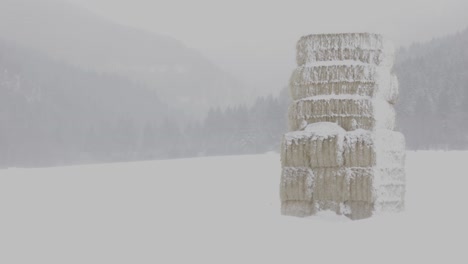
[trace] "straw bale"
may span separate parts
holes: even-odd
[[[293,200],[312,201],[312,192],[314,175],[310,168],[302,167],[284,167],[282,170],[280,189],[280,197],[282,201]]]
[[[335,123],[317,123],[308,126],[304,131],[297,131],[286,133],[283,138],[281,150],[281,159],[283,167],[307,167],[311,168],[322,167],[337,167],[343,165],[343,149],[342,151],[343,138],[345,131]]]

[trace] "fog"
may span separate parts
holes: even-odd
[[[289,79],[296,64],[296,42],[303,35],[317,33],[352,32],[371,32],[380,33],[398,46],[394,70],[400,82],[400,98],[395,106],[397,114],[397,128],[406,135],[409,149],[468,149],[468,36],[468,2],[459,0],[435,1],[391,1],[381,2],[365,0],[351,1],[224,1],[76,0],[0,0],[0,167],[46,166],[203,156],[262,153],[279,150],[282,135],[287,131],[287,115],[290,98],[288,90]]]
[[[182,41],[188,46],[201,52],[218,65],[235,76],[246,85],[250,91],[257,95],[278,91],[286,85],[295,61],[295,44],[300,36],[313,33],[370,31],[383,34],[397,45],[408,45],[414,42],[425,41],[462,30],[468,25],[468,0],[438,0],[434,1],[416,0],[377,1],[373,0],[317,0],[307,1],[295,0],[285,1],[251,0],[224,1],[210,0],[191,1],[151,0],[69,0],[117,22],[173,37]]]
[[[319,0],[13,0],[0,0],[0,264],[26,263],[240,263],[302,263],[307,261],[348,262],[359,258],[359,263],[398,262],[407,257],[452,263],[467,256],[456,238],[466,230],[467,215],[462,208],[468,197],[465,163],[468,151],[468,0]],[[395,43],[396,50],[387,49],[387,39]],[[393,216],[387,215],[404,209],[408,212]],[[374,218],[350,223],[350,219]],[[310,34],[364,32],[357,34]],[[290,216],[309,216],[293,220]]]

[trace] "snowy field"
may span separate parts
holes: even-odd
[[[0,263],[10,264],[17,263],[215,263],[445,263],[468,263],[466,248],[468,229],[468,173],[464,165],[468,163],[468,152],[407,152],[407,181],[406,212],[394,215],[385,215],[365,220],[353,221],[326,212],[314,217],[297,218],[280,215],[279,192],[280,167],[279,156],[274,154],[110,164],[39,169],[14,169],[0,170]]]

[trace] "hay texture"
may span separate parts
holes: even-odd
[[[282,146],[281,158],[283,167],[307,167],[311,168],[324,167],[338,167],[343,166],[343,148],[344,136],[346,131],[335,123],[318,123],[309,125],[302,131],[291,132],[284,135]]]
[[[367,68],[363,67],[357,67],[350,65],[314,67],[301,67],[296,69],[291,76],[289,87],[291,96],[293,100],[298,100],[310,97],[322,95],[348,95],[350,94],[383,99],[391,104],[395,104],[399,94],[398,85],[398,81],[395,75],[383,70],[379,67],[372,66]],[[342,72],[339,74],[332,74],[327,71],[333,71],[338,69]],[[365,70],[372,71],[366,74]],[[357,79],[355,75],[359,76]]]
[[[311,124],[321,122],[332,122],[337,124],[347,131],[358,129],[363,129],[370,130],[383,128],[393,130],[395,126],[395,120],[396,114],[393,106],[386,101],[364,96],[340,95],[328,95],[324,96],[315,96],[294,101],[290,106],[288,115],[290,131],[296,131],[302,129],[303,123]]]
[[[308,125],[304,130],[286,133],[283,138],[282,145],[281,159],[283,167],[296,167],[317,168],[340,167],[378,167],[383,168],[404,167],[405,163],[405,143],[404,136],[399,132],[388,130],[378,130],[372,131],[360,129],[352,131],[346,131],[335,123],[321,122]]]
[[[289,121],[290,131],[283,136],[281,155],[282,171],[280,187],[281,209],[282,214],[296,216],[308,216],[322,210],[331,210],[355,220],[370,217],[376,213],[389,211],[396,212],[404,209],[405,181],[405,140],[402,134],[395,131],[395,112],[393,107],[398,97],[398,80],[391,72],[393,61],[393,52],[390,45],[378,34],[352,33],[350,34],[322,34],[302,37],[297,44],[297,67],[293,72],[290,82],[290,92],[293,100],[289,109]]]
[[[405,182],[405,172],[403,168],[351,167],[353,168],[319,168],[311,169],[307,168],[283,167],[280,188],[280,196],[282,204],[282,212],[294,215],[311,215],[316,212],[322,210],[331,210],[338,214],[342,214],[354,219],[359,219],[363,216],[370,216],[375,213],[383,211],[398,211],[404,208]],[[307,205],[312,207],[308,209],[303,208],[297,213],[292,212],[294,207],[299,207],[299,205]],[[359,208],[358,204],[365,207]]]
[[[378,34],[362,33],[351,33],[347,34],[315,34],[301,37],[296,46],[297,52],[296,59],[298,67],[308,64],[325,61],[348,61],[359,62],[372,65],[392,65],[394,58],[394,49],[392,44],[384,40],[382,36]]]

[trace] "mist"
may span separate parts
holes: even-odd
[[[412,149],[468,149],[467,126],[458,124],[468,116],[467,68],[468,18],[464,11],[468,9],[467,1],[396,1],[380,3],[366,0],[352,1],[244,1],[224,2],[207,0],[175,2],[171,1],[49,0],[0,0],[0,121],[2,128],[0,136],[0,166],[44,166],[241,154],[252,154],[278,151],[282,134],[287,131],[287,114],[290,97],[288,89],[289,79],[296,62],[296,42],[301,36],[316,33],[351,32],[376,32],[393,42],[397,48],[395,70],[400,81],[400,99],[396,105],[398,129],[408,135],[408,147]]]
[[[343,0],[285,1],[249,0],[229,1],[203,0],[199,1],[162,1],[140,0],[131,1],[123,0],[69,0],[111,20],[160,34],[171,36],[181,41],[186,45],[200,52],[223,69],[232,74],[248,87],[249,92],[257,96],[277,92],[287,84],[290,72],[295,67],[295,44],[300,36],[315,33],[372,32],[382,34],[399,46],[407,46],[415,42],[423,42],[463,30],[468,24],[468,17],[465,12],[468,8],[468,2],[461,0],[433,1],[415,0],[379,1],[365,0],[349,1]]]
[[[364,0],[272,0],[178,0],[0,0],[0,263],[48,264],[89,263],[355,263],[404,263],[415,259],[425,263],[468,263],[462,242],[468,217],[464,210],[468,196],[465,164],[468,157],[468,0],[402,0],[386,1]],[[387,41],[393,42],[396,50],[389,48]]]

